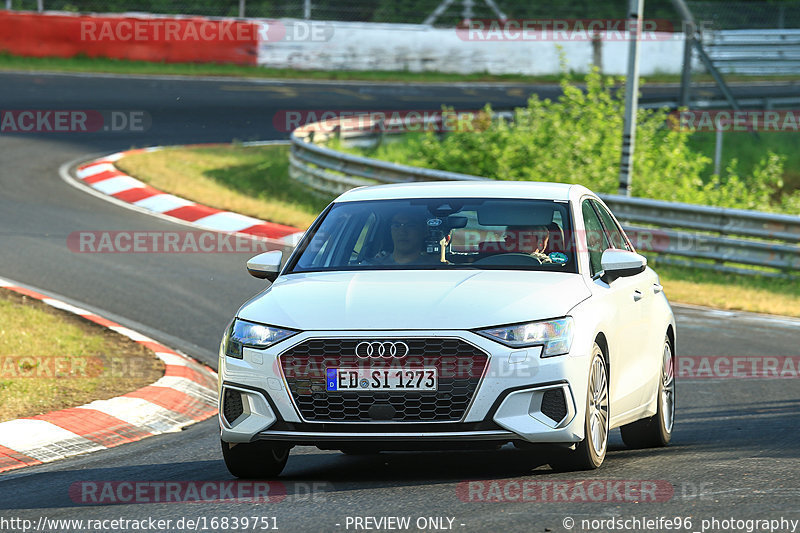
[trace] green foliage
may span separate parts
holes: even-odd
[[[602,76],[596,70],[585,77],[586,86],[583,90],[565,76],[561,83],[563,94],[556,102],[532,96],[525,108],[516,108],[512,121],[490,120],[492,109],[488,106],[473,120],[463,122],[449,134],[442,136],[432,132],[408,135],[402,143],[384,143],[376,149],[362,151],[366,155],[401,163],[505,180],[528,180],[583,184],[596,192],[617,193],[625,98],[615,88],[621,80]],[[754,165],[749,176],[740,176],[737,159],[732,159],[721,176],[709,176],[710,158],[693,149],[689,142],[692,132],[674,127],[674,118],[665,110],[638,110],[637,129],[632,192],[635,196],[698,204],[799,213],[800,195],[797,191],[781,196],[784,157],[770,152]]]
[[[789,198],[792,193],[800,188],[800,135],[793,131],[771,132],[760,131],[757,139],[748,132],[729,131],[723,134],[722,159],[722,167],[728,167],[735,158],[738,162],[738,175],[751,175],[759,165],[763,163],[764,154],[771,151],[780,156],[784,159],[784,171],[782,177],[783,185],[780,192],[786,193],[785,200]],[[716,132],[695,132],[691,137],[689,143],[692,149],[707,154],[713,154],[715,149],[715,142]],[[703,174],[704,181],[710,180],[713,169],[710,165]],[[800,211],[795,209],[795,214]]]

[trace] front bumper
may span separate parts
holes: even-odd
[[[540,358],[541,348],[513,349],[468,331],[424,331],[333,331],[303,332],[264,350],[245,349],[241,360],[220,355],[220,423],[222,440],[229,442],[248,442],[259,439],[278,440],[314,445],[327,442],[358,442],[371,443],[397,441],[462,442],[506,442],[518,440],[547,443],[572,443],[582,440],[589,354],[579,352],[556,357]],[[463,417],[457,422],[319,422],[304,420],[294,402],[278,359],[279,354],[311,338],[386,339],[413,337],[459,338],[477,347],[489,356],[486,370]],[[226,390],[239,394],[242,402],[241,416],[225,415]]]
[[[283,431],[270,429],[257,433],[256,439],[288,441],[298,444],[311,444],[336,442],[341,443],[383,443],[395,441],[402,442],[416,442],[421,440],[435,442],[490,441],[495,442],[514,440],[518,438],[516,434],[510,431],[503,430],[435,432],[406,432],[401,430],[390,432],[367,432],[361,433],[341,432]]]

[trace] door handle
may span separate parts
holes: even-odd
[[[652,288],[653,288],[654,295],[655,294],[661,293],[663,291],[663,287],[662,285],[658,283],[654,283]]]
[[[643,295],[641,291],[637,289],[633,293],[633,300],[636,302],[642,299]]]

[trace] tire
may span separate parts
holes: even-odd
[[[604,461],[607,449],[609,430],[609,403],[608,376],[605,359],[601,348],[595,343],[592,350],[592,359],[589,373],[585,414],[585,438],[572,450],[556,455],[549,464],[553,470],[560,471],[591,470],[598,468]]]
[[[266,479],[277,477],[282,471],[287,463],[290,447],[281,443],[266,441],[257,441],[250,443],[229,443],[221,441],[223,456],[226,466],[231,474],[239,478],[248,479]]]
[[[621,435],[624,443],[630,448],[642,448],[663,447],[669,444],[674,426],[676,401],[674,372],[675,364],[674,354],[670,340],[666,336],[663,351],[661,377],[658,386],[657,412],[654,416],[631,423],[621,427]]]

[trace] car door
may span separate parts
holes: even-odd
[[[600,299],[599,307],[606,315],[603,321],[606,325],[605,335],[609,346],[609,388],[612,424],[614,419],[640,407],[643,388],[639,366],[638,355],[643,336],[643,315],[640,296],[642,295],[643,280],[641,275],[619,278],[608,284],[599,277],[602,273],[601,259],[603,251],[613,247],[591,199],[586,198],[581,201],[581,212],[583,217],[589,260],[593,295]]]
[[[661,370],[661,353],[665,331],[660,330],[660,322],[656,320],[658,313],[656,305],[656,296],[662,289],[658,281],[658,277],[652,269],[648,269],[634,277],[638,280],[637,287],[641,294],[641,298],[636,303],[641,316],[642,326],[638,336],[638,349],[635,355],[634,364],[641,379],[643,388],[641,401],[645,402],[652,397],[654,389],[653,384],[660,374]],[[595,200],[591,200],[593,206],[597,212],[613,247],[635,251],[619,225],[604,205]]]

